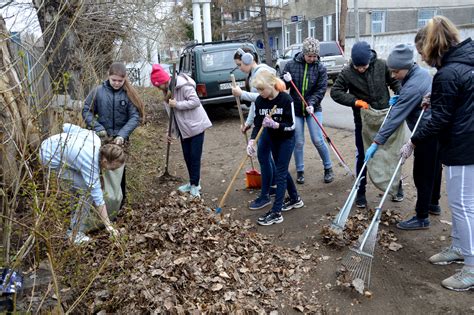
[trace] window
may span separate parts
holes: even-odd
[[[315,29],[316,30],[315,26],[316,24],[314,20],[308,22],[308,36],[311,37],[316,38],[316,33]]]
[[[372,34],[385,32],[385,11],[372,11],[371,16],[371,32]]]
[[[326,41],[331,41],[332,39],[332,15],[328,15],[323,17],[323,40]]]
[[[302,24],[300,21],[298,24],[297,22],[296,29],[296,43],[301,43],[302,41]]]
[[[230,50],[226,50],[206,53],[201,54],[201,64],[203,72],[208,72],[224,70],[232,69],[234,66],[233,62],[229,64],[229,60],[233,60],[233,58],[235,51],[234,49]]]
[[[418,20],[417,27],[420,28],[425,26],[429,20],[435,16],[437,14],[436,9],[420,9],[418,12]]]
[[[285,47],[289,47],[290,45],[290,34],[289,27],[287,26],[285,26],[285,37],[284,39],[285,43]]]

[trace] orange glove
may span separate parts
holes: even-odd
[[[363,109],[368,109],[369,105],[368,107],[368,103],[362,100],[356,100],[355,105],[357,107]]]

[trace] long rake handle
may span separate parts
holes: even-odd
[[[380,218],[383,204],[384,203],[387,196],[399,170],[402,164],[402,159],[404,158],[400,158],[398,162],[394,172],[387,187],[381,200],[380,201],[373,218],[367,230],[367,231],[371,231],[371,230],[376,223]],[[411,134],[411,136],[413,136],[417,129],[424,113],[426,109],[423,109],[420,114],[413,130]],[[370,233],[366,232],[364,237],[359,248],[361,252],[363,248],[364,247]]]
[[[225,192],[220,201],[217,210],[216,208],[216,213],[221,213],[226,199],[230,191],[232,186],[246,161],[248,157],[247,153],[246,153],[244,158],[241,162],[238,168],[234,174]],[[265,127],[261,126],[258,133],[254,140],[255,140],[255,144],[257,142],[263,132],[264,128]],[[274,112],[277,106],[275,105],[272,109],[270,115],[271,116]]]
[[[227,197],[238,175],[249,157],[246,153],[239,166],[233,176],[225,192],[220,201],[218,207],[220,213],[224,205]],[[255,142],[257,142],[259,137],[261,136],[264,127],[262,126],[259,131],[255,139]]]
[[[242,111],[241,106],[240,98],[236,96],[237,97],[235,97],[239,114],[241,125],[242,127],[244,124],[244,119]],[[236,87],[236,82],[234,74],[232,74],[230,75],[232,83],[232,87]],[[250,157],[250,160],[252,169],[255,169],[253,158],[254,157]],[[248,136],[246,132],[243,133],[245,138],[246,144],[248,143]]]
[[[353,195],[358,188],[363,172],[367,165],[368,161],[369,160],[365,161],[362,167],[363,168],[361,168],[348,197],[344,205],[333,222],[334,224],[339,226],[342,228],[344,227],[346,219],[347,219],[349,213],[352,206],[351,201]],[[379,129],[379,131],[381,130],[388,117],[389,114],[392,108],[392,106],[390,106]],[[341,222],[343,223],[341,227]]]
[[[355,175],[347,164],[342,157],[340,153],[337,149],[325,130],[322,125],[314,114],[315,113],[311,113],[311,115],[323,133],[325,137],[326,140],[336,155],[338,159],[344,167],[354,178],[356,176]],[[293,87],[301,99],[306,108],[308,105],[302,94],[300,92],[293,81],[292,79],[290,82]]]
[[[172,78],[170,83],[170,87],[171,97],[172,99],[174,96],[174,90],[176,83],[176,77],[175,79],[176,71],[176,63],[173,63],[172,68]],[[165,167],[164,174],[168,174],[169,159],[170,153],[170,149],[171,143],[170,143],[167,138],[167,147],[166,154]],[[171,135],[172,127],[172,123],[174,119],[174,112],[172,108],[170,108],[169,118],[168,135],[168,139]]]

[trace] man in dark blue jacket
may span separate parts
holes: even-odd
[[[332,165],[328,148],[324,140],[322,131],[313,118],[311,114],[313,112],[321,124],[323,123],[321,102],[325,94],[327,87],[327,71],[325,67],[319,60],[320,46],[319,41],[311,37],[307,37],[303,42],[303,49],[289,62],[285,65],[283,78],[290,89],[290,94],[294,100],[295,118],[295,122],[296,126],[295,131],[296,142],[294,152],[297,175],[297,184],[304,184],[304,123],[307,123],[311,139],[319,154],[322,160],[324,168],[324,183],[331,183],[334,179],[334,175]],[[292,80],[305,99],[308,106],[306,108],[297,92],[290,83]]]

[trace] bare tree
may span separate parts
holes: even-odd
[[[341,47],[345,52],[345,47],[346,27],[347,15],[348,7],[347,0],[341,0],[340,5],[339,33],[339,37],[338,39]]]

